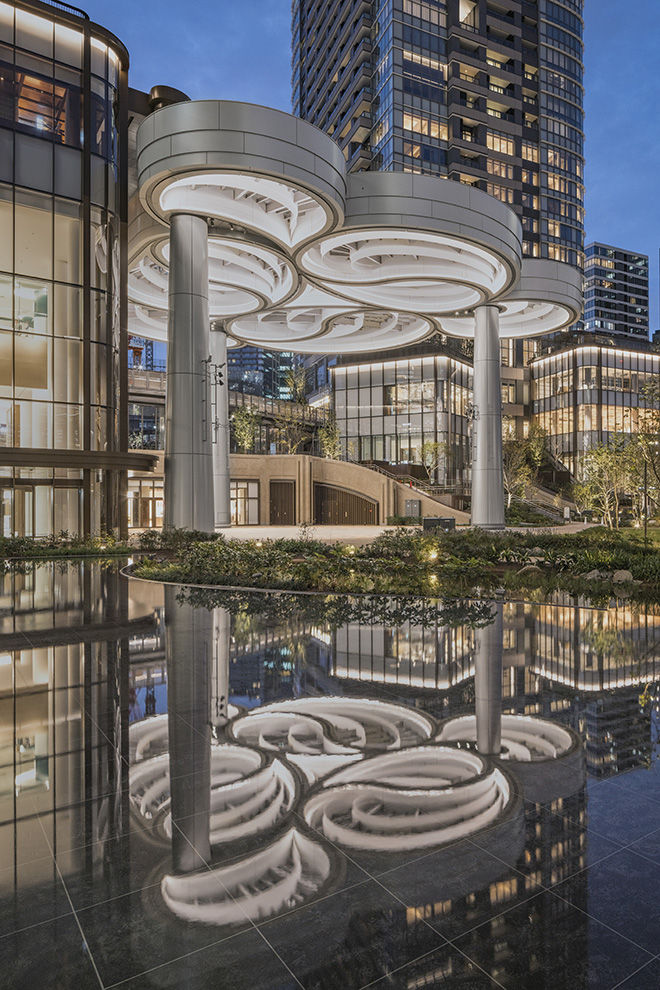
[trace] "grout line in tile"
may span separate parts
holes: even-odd
[[[653,953],[610,925],[576,905],[566,897],[564,897],[554,889],[549,892],[569,905],[569,906],[583,914],[592,921],[610,931],[631,944],[649,956],[648,962],[655,958]]]
[[[238,937],[246,932],[248,929],[243,930],[229,934],[222,938],[190,951],[158,965],[130,976],[125,979],[105,986],[103,990],[113,990],[113,988],[123,986],[149,974],[164,970],[169,966],[187,959],[191,958],[200,953]]]
[[[220,889],[221,887],[225,892],[237,906],[250,926],[250,930],[257,932],[269,948],[282,964],[289,973],[301,990],[305,990],[303,985],[262,932],[260,928],[247,914],[239,903],[213,869],[210,864],[206,864],[206,868]],[[195,847],[190,841],[186,835],[178,829],[181,835],[197,855],[199,855]],[[173,827],[179,828],[174,821],[172,823]]]
[[[92,952],[87,942],[84,931],[75,909],[55,855],[52,848],[41,818],[35,806],[35,811],[47,843],[51,851],[57,872],[81,936],[88,957],[94,970],[96,976],[101,990],[105,990],[103,982],[98,969]]]
[[[648,961],[636,970],[624,977],[624,979],[622,980],[613,987],[612,990],[616,990],[630,980],[649,966],[650,966],[652,962],[658,960],[659,956],[655,956],[649,961]]]

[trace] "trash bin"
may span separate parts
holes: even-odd
[[[437,528],[440,528],[447,532],[455,530],[456,521],[454,517],[425,517],[423,520],[423,531],[430,530]]]

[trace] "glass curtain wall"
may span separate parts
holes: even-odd
[[[574,474],[578,474],[581,455],[600,442],[607,443],[614,433],[632,434],[638,432],[647,408],[643,392],[645,384],[657,379],[660,369],[660,355],[646,352],[587,346],[568,350],[534,362],[532,368],[533,420],[547,432],[552,453]]]
[[[445,356],[430,356],[333,369],[335,410],[342,437],[343,456],[349,460],[383,462],[392,465],[417,465],[417,472],[424,476],[425,470],[422,463],[422,445],[427,441],[442,444],[437,467],[431,470],[432,481],[442,485],[452,485],[466,482],[469,476],[469,410],[472,400],[472,369],[466,364]]]
[[[43,8],[0,3],[0,446],[3,535],[44,536],[64,530],[74,533],[114,528],[117,524],[116,480],[101,455],[120,450],[121,291],[119,110],[126,81],[126,54],[118,43],[114,49],[88,20]]]

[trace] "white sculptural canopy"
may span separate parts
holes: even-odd
[[[230,343],[303,353],[353,353],[387,351],[418,342],[436,331],[464,337],[474,336],[473,309],[486,303],[499,306],[501,336],[531,336],[564,328],[580,316],[583,284],[578,271],[555,262],[522,260],[522,234],[519,220],[508,206],[474,188],[436,177],[391,173],[346,174],[344,158],[331,138],[310,124],[282,112],[240,103],[201,101],[166,106],[145,119],[138,131],[139,196],[146,216],[130,248],[129,331],[143,336],[166,339],[168,300],[168,220],[176,212],[205,217],[209,226],[209,313],[216,326],[227,331]]]

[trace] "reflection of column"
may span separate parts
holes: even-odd
[[[482,755],[499,755],[501,747],[503,638],[503,604],[495,602],[492,606],[492,621],[487,627],[475,629],[475,696],[477,748]]]
[[[211,718],[213,726],[223,726],[227,720],[228,699],[229,693],[229,660],[230,626],[231,620],[229,612],[225,609],[215,608],[213,612],[213,653],[211,707]]]
[[[215,415],[216,419],[213,425],[214,518],[216,528],[231,526],[230,501],[230,464],[229,441],[228,384],[227,350],[226,335],[222,329],[215,329],[210,335],[212,362],[221,373],[223,384],[214,384],[216,399]]]
[[[176,603],[176,587],[165,587],[165,614],[168,693],[168,719],[172,828],[172,855],[175,872],[188,872],[210,863],[210,768],[211,736],[210,713],[213,612]]]
[[[185,214],[176,214],[171,217],[170,249],[165,474],[165,527],[213,531],[213,487],[212,442],[207,374],[209,351],[208,264],[208,235],[206,221],[202,218]]]
[[[475,415],[472,432],[472,485],[471,524],[489,529],[504,529],[504,502],[502,468],[502,414],[499,325],[499,315],[497,307],[488,305],[477,308],[475,312],[473,403]]]

